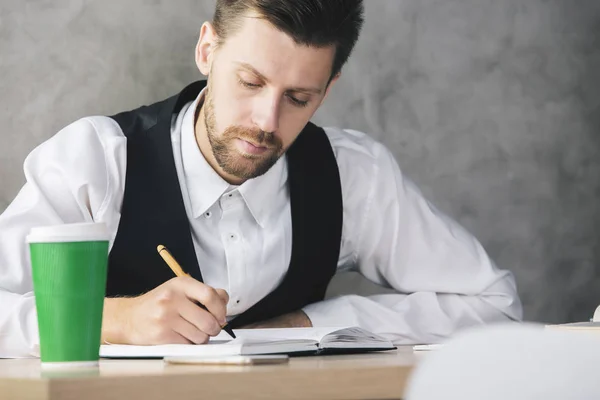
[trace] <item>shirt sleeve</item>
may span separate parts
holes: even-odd
[[[303,309],[315,326],[359,326],[387,337],[398,344],[431,343],[441,342],[460,329],[487,323],[522,319],[522,310],[513,276],[509,271],[497,269],[479,242],[460,225],[442,213],[426,200],[416,186],[402,174],[392,154],[383,146],[358,131],[329,131],[340,171],[344,204],[344,217],[342,247],[338,270],[355,270],[376,284],[393,289],[393,293],[363,297],[355,295],[343,296],[310,305]]]
[[[111,232],[116,232],[125,176],[126,139],[113,121],[105,117],[93,117],[76,121],[39,146],[29,154],[24,163],[26,182],[14,200],[0,216],[0,357],[25,357],[37,355],[39,346],[37,319],[28,248],[24,239],[32,227],[81,222],[105,222]]]

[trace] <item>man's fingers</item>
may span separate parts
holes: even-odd
[[[229,297],[228,292],[223,289],[215,289],[218,295],[224,302],[226,305],[229,301]]]
[[[173,330],[169,330],[171,331],[167,334],[166,334],[158,340],[155,340],[150,343],[139,343],[142,344],[156,345],[169,344],[192,344],[194,343],[183,336],[179,333]]]
[[[194,300],[205,306],[218,322],[220,324],[226,324],[226,303],[223,298],[221,298],[217,290],[207,285],[192,278],[181,280],[185,294],[189,299]]]
[[[209,336],[205,333],[196,328],[194,325],[180,317],[173,325],[173,329],[174,333],[180,335],[183,340],[188,344],[192,343],[194,344],[198,344],[207,343]]]
[[[191,299],[186,299],[185,303],[184,303],[179,306],[179,312],[182,318],[183,318],[198,330],[210,336],[216,336],[221,330],[221,325],[213,315],[196,304]]]

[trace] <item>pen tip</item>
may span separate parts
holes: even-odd
[[[231,327],[227,325],[225,325],[224,327],[223,325],[223,330],[224,330],[234,339],[236,339],[236,336]]]

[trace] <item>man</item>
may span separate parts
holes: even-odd
[[[105,221],[112,235],[102,337],[105,342],[144,344],[173,343],[203,343],[219,332],[226,319],[234,327],[273,327],[357,325],[386,336],[398,343],[437,342],[466,326],[521,318],[521,308],[511,273],[497,269],[474,238],[424,200],[417,188],[403,176],[388,149],[361,132],[332,128],[322,129],[308,122],[334,85],[357,39],[362,23],[363,6],[361,0],[293,2],[285,0],[218,0],[214,20],[203,24],[194,56],[200,73],[208,75],[208,82],[195,82],[177,95],[162,102],[111,117],[87,117],[73,123],[31,153],[25,162],[26,185],[0,218],[0,355],[15,356],[33,353],[38,339],[31,278],[24,237],[33,226],[90,221]],[[397,293],[370,297],[346,296],[323,301],[328,282],[337,271],[356,270],[375,283],[395,289]],[[174,278],[155,251],[157,244],[164,244],[194,278]],[[207,312],[194,305],[195,300],[207,306]]]

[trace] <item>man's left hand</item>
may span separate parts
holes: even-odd
[[[307,315],[301,310],[299,310],[294,312],[286,314],[264,321],[258,322],[240,327],[246,329],[271,328],[283,328],[306,327],[312,327],[311,321]]]

